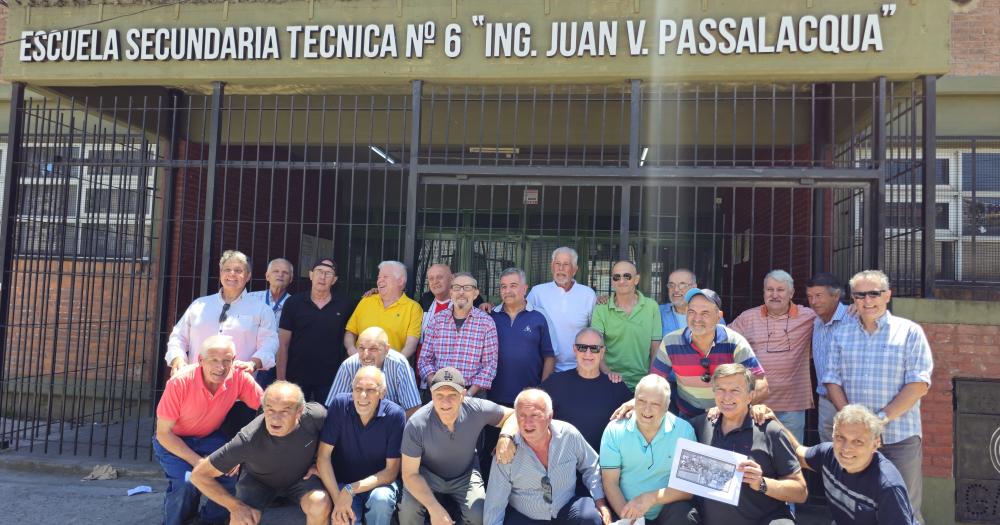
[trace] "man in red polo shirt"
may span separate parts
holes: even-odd
[[[179,369],[168,382],[157,408],[157,420],[153,448],[168,481],[164,504],[164,525],[182,525],[198,507],[201,494],[190,481],[190,473],[200,460],[225,444],[228,440],[219,429],[233,405],[238,399],[255,411],[259,408],[263,391],[250,373],[232,367],[236,352],[234,340],[228,335],[215,335],[206,339],[200,351],[198,364]],[[224,523],[229,519],[227,510],[208,499],[200,513],[202,523]],[[236,477],[224,476],[218,481],[231,492],[235,489]]]

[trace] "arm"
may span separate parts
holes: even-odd
[[[624,519],[626,518],[623,513],[626,501],[619,485],[620,475],[620,469],[601,469],[601,475],[606,501],[618,516]]]
[[[754,387],[754,391],[752,392],[751,401],[752,404],[759,404],[769,396],[769,386],[766,378],[761,376],[755,379]]]
[[[201,461],[202,457],[193,451],[181,438],[174,434],[172,430],[177,421],[162,419],[157,419],[156,428],[156,438],[160,445],[172,454],[180,458],[188,463],[193,467]]]
[[[262,303],[258,302],[261,311],[259,316],[260,320],[256,333],[256,350],[251,359],[255,365],[255,369],[269,369],[275,366],[275,359],[279,348],[278,329],[274,315],[267,306]]]
[[[405,341],[404,346],[400,351],[405,357],[409,358],[416,352],[417,344],[420,338],[411,336],[407,336]]]
[[[808,469],[813,470],[810,466],[806,458],[809,447],[804,446],[799,443],[793,433],[781,424],[780,420],[774,419],[776,424],[780,425],[785,436],[788,440],[791,446],[791,448],[799,462],[800,466],[804,469]]]
[[[231,516],[231,524],[257,524],[261,516],[261,511],[248,506],[228,492],[216,479],[225,474],[213,466],[206,457],[198,463],[191,476],[191,482],[207,497],[228,510]]]
[[[165,360],[171,368],[170,377],[186,364],[189,353],[190,345],[189,332],[190,334],[190,307],[181,317],[174,326],[168,339]]]
[[[488,316],[485,320],[487,327],[486,333],[484,339],[484,344],[480,354],[480,365],[479,369],[472,379],[473,387],[476,391],[489,389],[496,374],[498,359],[498,338],[494,322]],[[470,395],[474,395],[471,388]]]
[[[651,341],[649,349],[649,363],[651,364],[655,359],[659,349],[660,343],[659,339]]]
[[[420,354],[417,361],[416,373],[417,382],[425,381],[429,384],[430,376],[435,372],[434,365],[436,358],[436,343],[434,333],[434,317],[429,321],[424,334],[423,341]]]
[[[417,501],[426,508],[432,524],[452,522],[447,512],[438,501],[430,488],[419,472],[421,459],[403,454],[401,463],[402,479],[404,486]]]
[[[849,403],[845,392],[840,384],[832,383],[825,383],[828,397],[838,412]]]
[[[840,366],[842,362],[842,349],[836,337],[836,330],[827,350],[825,372],[823,378],[817,378],[817,380],[823,383],[827,389],[827,396],[838,412],[848,404],[849,400],[843,387]]]
[[[751,459],[739,463],[738,469],[744,472],[743,483],[747,484],[751,490],[761,491],[761,479],[765,480],[767,487],[766,496],[785,502],[800,503],[805,502],[808,495],[806,484],[801,469],[788,475],[777,478],[764,477],[760,465]]]
[[[319,477],[334,503],[334,508],[331,513],[331,520],[337,522],[355,523],[358,517],[354,515],[352,506],[353,498],[347,490],[340,489],[332,465],[332,453],[334,449],[334,445],[321,441],[317,450],[316,465]]]
[[[917,401],[929,391],[929,385],[923,382],[907,383],[894,398],[882,409],[890,421],[899,417],[911,409]]]
[[[555,356],[550,356],[543,359],[543,367],[542,371],[541,380],[544,381],[554,372],[555,364]]]
[[[292,332],[285,329],[279,329],[278,335],[279,345],[277,357],[277,363],[276,378],[279,380],[285,380],[286,378],[288,357],[288,351]]]
[[[345,331],[344,340],[344,346],[348,356],[356,355],[357,349],[355,345],[357,335],[349,331]]]

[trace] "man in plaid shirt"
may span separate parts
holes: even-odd
[[[466,272],[458,272],[454,277],[450,288],[452,303],[449,308],[438,313],[430,320],[425,331],[417,368],[419,376],[425,385],[429,384],[429,379],[436,371],[446,367],[453,367],[459,370],[468,384],[468,396],[483,397],[489,389],[496,374],[498,354],[498,339],[495,325],[490,315],[473,306],[473,301],[479,296],[478,283],[472,275]]]

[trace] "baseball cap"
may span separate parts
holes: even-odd
[[[684,298],[685,302],[689,302],[696,296],[700,295],[712,302],[721,310],[722,304],[721,299],[717,293],[710,289],[706,289],[692,288],[686,292]]]
[[[446,367],[439,370],[432,375],[430,382],[430,391],[434,391],[440,387],[449,386],[456,390],[461,391],[465,389],[465,382],[461,373],[455,367]]]

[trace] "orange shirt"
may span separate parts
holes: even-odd
[[[252,409],[259,409],[263,392],[250,373],[234,368],[213,395],[204,384],[202,367],[198,365],[185,368],[167,382],[165,390],[157,407],[156,414],[159,419],[175,421],[173,433],[181,437],[205,437],[218,429],[237,400],[241,400]]]

